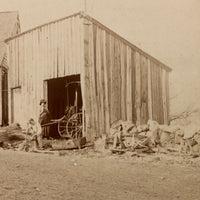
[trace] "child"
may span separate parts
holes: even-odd
[[[36,142],[35,147],[41,149],[42,147],[42,129],[40,124],[35,122],[34,119],[31,118],[28,122],[27,127],[26,133],[31,135],[32,136],[32,140],[35,140]]]

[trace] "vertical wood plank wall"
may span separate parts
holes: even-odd
[[[20,101],[21,113],[16,114],[13,116],[19,116],[13,120],[19,122],[22,126],[26,124],[28,118],[32,117],[37,120],[38,116],[38,108],[40,99],[45,97],[44,84],[44,80],[54,78],[63,77],[68,75],[81,74],[82,62],[82,54],[80,50],[82,29],[80,27],[83,25],[82,20],[79,15],[72,17],[49,24],[46,25],[21,35],[9,41],[9,53],[10,57],[9,62],[9,95],[14,92],[16,87],[21,87],[21,97]],[[10,121],[11,121],[11,97],[9,103]]]
[[[39,100],[47,95],[44,89],[48,86],[45,80],[53,78],[63,77],[68,75],[81,74],[81,85],[83,100],[83,105],[85,114],[84,129],[88,138],[100,137],[104,134],[109,134],[109,130],[112,123],[121,119],[131,121],[137,124],[144,124],[150,119],[156,120],[160,123],[168,123],[169,113],[169,98],[168,71],[157,62],[149,56],[142,52],[99,24],[78,15],[51,23],[32,30],[9,41],[9,91],[9,118],[11,121],[11,110],[12,106],[11,101],[15,92],[15,88],[21,86],[20,93],[20,106],[21,110],[19,114],[13,116],[20,116],[14,120],[23,126],[30,117],[37,119],[38,115]]]
[[[168,72],[157,63],[152,60],[147,56],[138,51],[115,36],[114,34],[103,28],[99,25],[90,21],[91,20],[84,19],[84,46],[85,68],[85,97],[87,118],[86,121],[86,131],[89,137],[95,138],[104,134],[109,134],[110,125],[117,120],[126,120],[131,121],[137,124],[146,124],[149,118],[157,121],[162,124],[168,124],[168,109],[169,105],[168,100]]]

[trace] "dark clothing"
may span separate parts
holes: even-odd
[[[50,119],[50,114],[48,110],[49,109],[44,109],[43,112],[40,113],[39,118],[39,123],[42,125],[48,123],[49,123]]]
[[[49,113],[48,109],[44,109],[43,112],[40,113],[39,118],[39,122],[41,126],[50,122],[50,111]],[[49,126],[44,126],[42,127],[43,137],[49,137]]]

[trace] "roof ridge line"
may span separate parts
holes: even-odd
[[[19,11],[17,10],[13,11],[0,11],[0,13],[19,13]]]
[[[35,27],[20,33],[20,34],[15,35],[4,40],[6,43],[11,40],[15,38],[30,32],[45,26],[51,24],[55,23],[59,21],[65,20],[65,19],[80,15],[82,16],[82,11],[75,13],[71,15],[69,15],[65,17],[60,18],[46,23],[36,26]]]
[[[78,16],[82,17],[97,24],[114,35],[122,40],[128,45],[133,48],[136,49],[145,56],[150,58],[160,65],[160,64],[164,66],[168,71],[172,71],[172,69],[168,66],[153,56],[152,56],[144,51],[140,48],[135,45],[131,42],[120,35],[111,29],[104,25],[100,22],[94,18],[92,17],[84,11],[80,11],[78,12],[73,14],[62,18],[60,18],[56,20],[51,21],[47,23],[40,25],[28,30],[14,36],[6,39],[7,40],[4,40],[6,43],[11,40],[25,34],[35,30],[42,27],[46,26],[46,25],[55,23],[59,21],[64,20],[71,17]]]
[[[168,71],[172,71],[172,68],[171,68],[167,65],[162,62],[153,56],[151,56],[151,55],[147,53],[143,50],[135,45],[131,42],[120,35],[100,22],[86,13],[84,11],[83,14],[81,12],[80,14],[82,17],[97,24],[112,34],[116,37],[117,37],[125,43],[131,47],[138,51],[145,56],[150,58],[156,62],[160,65],[160,64],[164,66]]]

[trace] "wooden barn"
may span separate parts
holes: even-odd
[[[20,26],[18,12],[0,12],[0,126],[3,126],[8,124],[8,92],[7,75],[7,71],[8,67],[7,64],[7,50],[6,45],[4,41],[6,38],[11,37],[19,33],[20,33]]]
[[[120,119],[125,120],[132,121],[137,124],[145,124],[149,118],[155,120],[162,124],[167,124],[169,117],[169,76],[170,68],[153,57],[149,55],[120,36],[96,20],[81,12],[37,27],[7,39],[9,59],[8,58],[9,74],[9,122],[17,122],[24,126],[30,117],[37,119],[39,112],[39,102],[42,97],[48,100],[48,107],[54,119],[62,117],[67,103],[73,102],[75,99],[72,86],[69,93],[66,92],[66,84],[72,81],[80,81],[79,104],[84,114],[84,120],[83,127],[84,133],[88,138],[92,138],[100,136],[104,134],[109,134],[109,129],[112,123]]]

